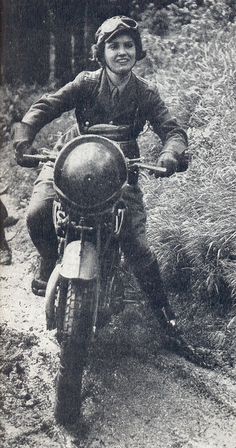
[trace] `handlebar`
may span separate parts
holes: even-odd
[[[36,162],[37,160],[38,164],[40,162],[45,163],[49,161],[50,161],[54,162],[56,159],[56,155],[44,155],[38,154],[30,155],[27,154],[23,155],[23,161],[27,163],[28,162]]]
[[[149,171],[150,173],[155,175],[156,177],[160,177],[166,174],[167,171],[166,168],[160,166],[156,166],[140,162],[140,159],[130,159],[126,158],[126,160],[128,168],[138,168],[140,169]],[[38,154],[30,155],[27,154],[23,155],[23,162],[26,167],[34,166],[35,168],[35,164],[40,162],[45,163],[49,161],[54,162],[55,162],[57,155],[53,154],[44,155]]]
[[[160,176],[166,173],[167,171],[168,170],[164,167],[151,165],[143,163],[137,162],[133,162],[133,161],[131,158],[128,162],[128,168],[138,168],[147,170],[152,173],[156,175],[158,175],[159,173]]]
[[[56,155],[52,155],[30,154],[24,154],[22,158],[18,164],[24,167],[29,168],[37,168],[40,162],[45,163],[49,161],[54,162],[55,162],[56,158]]]

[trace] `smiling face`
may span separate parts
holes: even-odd
[[[106,65],[114,74],[123,76],[128,74],[132,69],[136,62],[136,48],[135,43],[131,36],[127,33],[122,33],[110,41],[105,43],[104,56]]]

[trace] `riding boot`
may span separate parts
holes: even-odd
[[[46,289],[48,280],[54,268],[56,261],[55,259],[49,259],[43,258],[41,257],[40,261],[39,266],[35,273],[34,278],[31,283],[32,291],[35,295],[41,296],[45,296]]]
[[[142,271],[135,272],[136,276],[141,288],[146,294],[148,297],[150,305],[161,326],[165,332],[168,339],[168,347],[174,349],[179,355],[183,356],[190,361],[196,363],[205,367],[211,364],[211,360],[205,357],[208,356],[208,352],[203,353],[190,344],[186,339],[176,324],[175,315],[169,303],[166,293],[165,294],[163,283],[161,277],[157,260],[154,260],[147,268]]]
[[[171,332],[175,332],[176,326],[176,318],[174,313],[170,305],[166,294],[164,290],[164,286],[162,281],[158,264],[157,260],[154,260],[151,264],[141,271],[141,270],[135,272],[136,276],[141,288],[148,297],[150,306],[162,327],[164,329]]]

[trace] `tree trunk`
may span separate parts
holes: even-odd
[[[54,74],[56,79],[58,80],[60,84],[64,84],[72,79],[72,39],[70,30],[66,29],[65,28],[63,21],[58,21],[54,29],[55,43],[55,70]]]
[[[43,84],[47,82],[50,70],[49,63],[50,36],[48,24],[48,18],[46,0],[34,0],[33,4],[31,0],[3,0],[3,16],[2,20],[3,24],[2,77],[4,82],[15,84],[19,82],[32,83],[36,82]]]
[[[50,36],[47,4],[47,0],[34,0],[34,3],[30,0],[21,0],[21,7],[23,6],[21,14],[21,26],[22,30],[21,43],[22,77],[22,80],[28,83],[38,82],[39,84],[43,85],[48,81],[50,74]]]
[[[85,20],[86,10],[87,4],[86,6],[87,0],[82,0],[77,3],[74,16],[73,25],[74,48],[73,57],[74,75],[78,74],[81,71],[87,68],[86,65],[85,42]]]
[[[52,17],[52,27],[55,39],[55,68],[54,73],[55,77],[59,82],[60,84],[64,84],[72,79],[73,75],[72,70],[72,23],[74,18],[75,10],[75,4],[74,0],[69,0],[66,2],[63,0],[51,0],[50,5]]]
[[[19,74],[19,28],[17,25],[17,2],[13,0],[2,0],[1,17],[2,32],[1,47],[1,82],[11,83],[11,84],[16,82],[18,78]]]

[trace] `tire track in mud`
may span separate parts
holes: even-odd
[[[185,361],[173,353],[168,361],[174,376],[174,378],[181,378],[187,381],[187,386],[203,396],[208,397],[229,414],[236,417],[236,380],[227,375],[227,371],[218,369],[212,370],[201,368]],[[159,369],[158,363],[154,362],[155,366]]]

